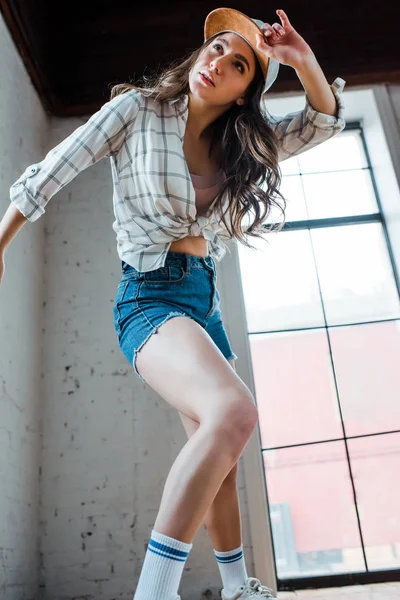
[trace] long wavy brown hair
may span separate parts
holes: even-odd
[[[278,147],[275,134],[261,110],[260,102],[265,80],[260,66],[256,58],[256,73],[246,92],[246,103],[240,106],[236,103],[213,122],[209,157],[215,144],[220,144],[221,167],[225,173],[226,179],[215,200],[215,211],[218,212],[231,239],[235,238],[244,245],[253,249],[247,240],[248,236],[263,238],[266,231],[280,231],[285,223],[286,200],[279,191],[281,180],[281,172],[278,162]],[[111,89],[111,99],[117,95],[135,89],[159,102],[176,99],[190,92],[189,81],[189,74],[202,52],[219,34],[215,34],[201,46],[180,59],[174,61],[158,73],[154,71],[148,76],[143,74],[138,84],[124,83],[114,85]],[[270,215],[272,206],[276,206],[284,216],[281,223],[273,223],[267,228],[263,223]],[[226,212],[222,210],[225,193],[228,201]],[[228,223],[224,216],[229,212]],[[254,214],[254,220],[250,219],[250,214]],[[249,223],[243,225],[245,217]],[[278,201],[279,197],[282,201],[282,206]]]

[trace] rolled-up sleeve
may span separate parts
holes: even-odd
[[[55,194],[83,170],[105,157],[110,157],[119,151],[139,111],[141,95],[137,90],[130,90],[118,95],[106,103],[83,124],[76,129],[65,139],[47,153],[43,160],[27,167],[23,174],[10,186],[10,199],[27,219],[32,222],[38,219],[45,211],[46,205],[51,198]]]
[[[264,112],[269,124],[275,133],[278,144],[279,154],[278,160],[281,161],[308,150],[340,133],[345,127],[343,91],[346,82],[342,78],[337,77],[330,86],[335,97],[337,106],[337,112],[336,116],[325,114],[315,110],[311,104],[307,95],[306,98],[305,108],[301,111],[288,114],[282,117],[272,116],[264,107]]]

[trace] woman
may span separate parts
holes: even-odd
[[[42,213],[50,197],[86,167],[105,156],[110,156],[114,188],[115,229],[122,271],[114,306],[115,326],[121,348],[138,376],[178,410],[189,439],[170,470],[135,594],[135,600],[175,600],[186,561],[195,535],[204,519],[210,535],[222,579],[222,599],[272,598],[272,590],[247,574],[242,549],[240,516],[236,482],[238,461],[257,423],[257,411],[253,396],[234,370],[235,357],[226,335],[220,313],[214,259],[221,260],[227,249],[222,239],[236,239],[248,245],[248,237],[261,235],[262,224],[279,197],[280,171],[277,162],[309,149],[344,129],[342,91],[345,82],[338,77],[330,87],[308,44],[294,29],[284,11],[277,10],[281,24],[253,20],[234,10],[222,8],[212,11],[205,20],[205,43],[188,57],[141,87],[128,84],[114,86],[110,101],[37,164],[30,166],[10,190],[12,203],[0,226],[1,253],[25,220],[35,221]],[[294,67],[307,93],[305,110],[280,118],[271,117],[265,107],[265,94],[277,76],[279,62]],[[242,225],[253,212],[253,219]]]

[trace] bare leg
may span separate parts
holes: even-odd
[[[248,439],[248,435],[236,440],[234,447],[229,445],[228,437],[232,440],[231,434],[223,441],[224,432],[210,429],[200,425],[197,430],[190,438],[176,459],[171,469],[166,482],[156,522],[154,526],[155,530],[166,535],[187,543],[191,543],[205,516],[221,487],[221,483],[237,461]]]
[[[197,421],[198,426],[176,459],[168,475],[154,529],[160,533],[187,543],[191,543],[229,472],[234,468],[254,429],[258,416],[253,397],[248,389],[234,371],[207,334],[197,323],[185,317],[175,317],[162,325],[157,334],[153,335],[138,354],[137,368],[150,386],[180,412]],[[230,493],[232,507],[235,501]]]
[[[236,463],[226,477],[205,516],[204,522],[212,543],[214,549],[221,552],[225,552],[239,547],[242,543],[242,533],[241,526],[240,507],[237,488],[237,476],[238,464]],[[179,413],[186,432],[189,438],[196,432],[200,424],[180,413]],[[234,361],[231,362],[233,369],[234,367]]]

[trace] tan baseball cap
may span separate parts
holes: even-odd
[[[219,33],[226,32],[232,32],[238,34],[247,42],[254,52],[260,64],[265,80],[265,84],[263,93],[269,89],[277,77],[279,69],[279,63],[258,50],[257,45],[257,34],[261,33],[262,20],[252,19],[241,12],[237,10],[228,8],[217,8],[209,13],[205,19],[204,28],[204,41]]]

